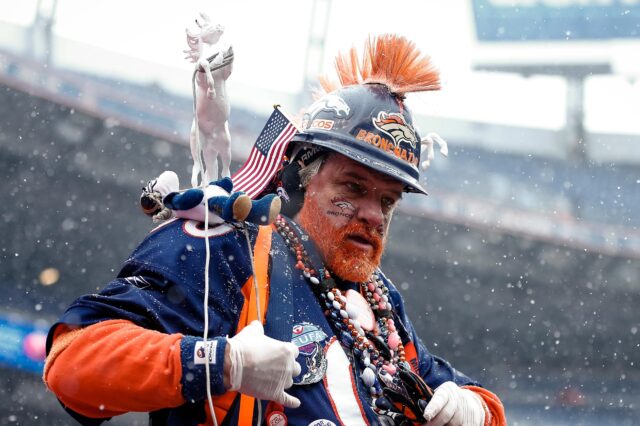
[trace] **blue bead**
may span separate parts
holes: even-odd
[[[352,336],[348,333],[342,333],[342,342],[345,343],[346,346],[351,347],[352,343],[353,345],[353,340]]]
[[[389,410],[393,408],[392,404],[391,403],[386,397],[382,396],[375,400],[375,404],[377,408],[384,410]]]

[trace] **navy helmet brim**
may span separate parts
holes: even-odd
[[[293,137],[292,142],[303,142],[323,147],[343,155],[359,163],[400,181],[405,184],[405,191],[429,195],[417,179],[411,176],[408,163],[398,158],[394,158],[385,154],[382,150],[374,149],[351,137],[347,137],[335,132],[327,132],[320,130],[315,130],[311,132],[299,132]]]

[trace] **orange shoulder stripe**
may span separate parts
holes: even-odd
[[[238,332],[252,321],[258,319],[263,325],[265,322],[269,290],[269,280],[268,273],[269,257],[272,238],[272,226],[260,226],[254,249],[254,262],[255,276],[257,279],[257,286],[253,285],[253,277],[249,279],[245,286],[251,286],[248,290],[249,296],[245,301],[243,309],[247,306],[246,317],[241,317],[236,332]],[[239,416],[238,424],[252,424],[255,398],[242,394],[240,399]],[[260,307],[260,315],[259,317],[257,307],[258,303]],[[256,295],[256,288],[259,290]],[[243,294],[245,294],[243,287]]]
[[[244,300],[236,330],[236,334],[252,321],[258,319],[264,324],[268,307],[269,293],[269,260],[273,228],[269,226],[260,226],[254,248],[254,263],[255,273],[258,283],[258,294],[256,294],[252,276],[244,283],[241,290]],[[218,424],[223,421],[238,394],[230,391],[214,399],[214,410]],[[239,416],[238,424],[252,424],[255,398],[242,394],[240,399]],[[207,424],[212,424],[213,422],[208,404],[205,404],[207,419]],[[260,303],[260,318],[258,318],[257,303]]]

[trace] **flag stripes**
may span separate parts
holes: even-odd
[[[254,145],[246,162],[232,177],[234,184],[234,191],[242,191],[252,198],[256,197],[272,179],[280,164],[288,144],[296,133],[296,128],[279,109],[275,108]]]

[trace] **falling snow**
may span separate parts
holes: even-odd
[[[573,424],[632,425],[640,418],[640,282],[640,171],[637,153],[638,136],[612,135],[617,144],[608,146],[586,128],[588,142],[580,141],[573,154],[556,150],[547,155],[490,146],[491,131],[515,131],[473,121],[464,137],[452,131],[449,160],[435,162],[428,174],[429,198],[407,195],[395,215],[382,268],[404,296],[408,314],[425,346],[503,397],[511,425]],[[192,159],[181,135],[188,133],[189,119],[183,127],[165,128],[169,116],[190,117],[191,100],[152,86],[70,72],[66,74],[101,93],[114,93],[120,101],[112,112],[79,102],[78,86],[57,81],[56,93],[76,96],[63,101],[48,92],[34,93],[10,78],[23,63],[0,49],[0,92],[0,166],[5,203],[1,216],[0,273],[3,295],[0,305],[0,424],[68,424],[69,419],[51,393],[45,391],[40,379],[44,334],[73,300],[81,294],[97,292],[118,273],[121,264],[155,225],[138,210],[137,199],[144,183],[168,168],[189,177]],[[267,119],[251,109],[233,105],[230,131],[241,145],[251,143]],[[626,4],[616,12],[623,20],[639,15],[634,2],[608,2]],[[169,286],[166,296],[171,303],[183,304],[186,294],[176,286]],[[145,415],[111,420],[109,425],[147,424]],[[501,25],[492,32],[499,41],[510,38],[513,26]],[[573,29],[560,28],[556,37],[574,40],[581,35]],[[185,262],[201,254],[189,244],[178,259]],[[9,359],[6,341],[21,351],[18,358]],[[627,149],[629,159],[610,160],[612,153]],[[143,290],[149,283],[132,276],[127,281]],[[628,91],[638,95],[638,83],[625,82]],[[514,17],[523,16],[527,1],[514,11]],[[529,21],[527,31],[533,31],[542,23]],[[239,312],[240,306],[230,306],[230,312]]]

